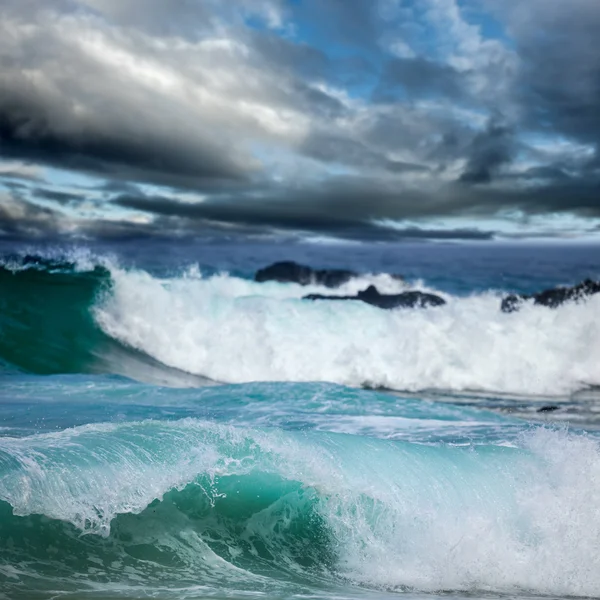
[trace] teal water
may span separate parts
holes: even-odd
[[[498,311],[502,294],[531,286],[531,273],[550,286],[600,274],[596,256],[579,248],[544,262],[542,252],[527,268],[514,248],[499,254],[486,270],[473,253],[416,251],[409,285],[442,294],[448,304],[438,309],[383,312],[371,306],[309,303],[300,298],[311,290],[292,284],[254,284],[250,268],[266,249],[204,250],[203,261],[189,260],[189,248],[143,259],[114,251],[38,249],[36,260],[17,252],[7,253],[0,266],[0,598],[324,598],[510,598],[600,596],[600,450],[598,428],[600,371],[599,298],[553,310],[531,306],[509,316]],[[373,272],[395,272],[389,255],[377,248],[357,254],[362,277],[348,284],[350,292],[373,281],[384,290],[404,285]],[[321,264],[339,266],[349,250],[324,249]],[[462,261],[466,276],[459,281],[457,260]]]

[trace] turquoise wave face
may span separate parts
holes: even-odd
[[[448,405],[325,384],[253,384],[197,389],[163,389],[112,377],[57,376],[46,378],[3,376],[0,391],[0,417],[5,428],[0,443],[0,540],[0,584],[12,597],[51,590],[139,596],[144,589],[162,590],[165,597],[231,594],[237,589],[256,594],[348,595],[355,585],[374,590],[464,590],[589,595],[600,583],[599,553],[592,551],[600,536],[600,452],[595,440],[566,432],[530,428],[522,422],[470,407]]]
[[[78,591],[121,585],[140,591],[145,586],[179,586],[216,591],[222,586],[274,593],[282,587],[318,591],[351,584],[387,590],[528,590],[538,593],[589,595],[600,585],[600,555],[592,551],[599,536],[600,464],[598,444],[592,439],[544,429],[525,431],[507,445],[427,445],[326,432],[255,429],[190,418],[179,420],[152,420],[92,424],[49,433],[0,438],[0,532],[5,542],[0,551],[2,590],[45,590],[62,587],[61,572]]]
[[[0,588],[12,597],[49,593],[51,589],[110,598],[113,594],[140,597],[148,590],[169,597],[196,597],[221,590],[228,596],[236,589],[251,593],[315,589],[315,578],[327,580],[326,565],[332,561],[331,550],[319,516],[314,509],[314,498],[297,484],[260,474],[245,476],[215,478],[199,475],[195,482],[178,491],[167,492],[160,501],[152,502],[138,514],[126,513],[112,518],[109,536],[82,535],[82,531],[68,522],[37,515],[14,517],[8,504],[0,504],[0,536],[9,543],[3,548],[0,563]]]
[[[112,284],[109,269],[97,264],[89,264],[82,267],[73,262],[49,260],[37,257],[21,257],[0,267],[0,371],[8,372],[16,370],[42,375],[62,373],[115,373],[150,382],[171,385],[202,385],[203,379],[168,367],[146,355],[113,339],[100,329],[94,319],[92,308],[99,298],[110,293]]]
[[[140,594],[145,589],[171,589],[171,595],[178,597],[202,589],[206,591],[245,589],[249,593],[282,590],[315,589],[315,580],[325,587],[334,584],[335,544],[318,509],[318,499],[313,491],[303,488],[301,484],[271,474],[258,473],[217,477],[198,475],[193,484],[166,493],[139,512],[126,512],[115,516],[106,535],[82,535],[81,529],[70,522],[41,515],[14,516],[9,503],[0,503],[0,536],[9,542],[0,559],[0,586],[12,594],[41,592],[56,589],[87,594],[113,588],[121,593]],[[93,517],[80,524],[90,527]],[[13,575],[10,568],[16,568],[19,574]]]
[[[90,272],[76,273],[67,265],[50,269],[47,265],[43,268],[32,268],[14,271],[0,266],[0,357],[6,362],[26,371],[35,373],[86,372],[93,366],[94,350],[111,341],[95,327],[89,309],[101,287],[109,282],[109,273],[99,267]]]

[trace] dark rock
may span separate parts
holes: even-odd
[[[372,285],[365,290],[359,292],[354,296],[331,296],[316,294],[311,294],[304,297],[304,299],[313,300],[335,300],[339,301],[354,300],[358,300],[383,309],[404,308],[424,308],[446,304],[445,300],[436,295],[417,291],[411,291],[398,294],[380,294],[376,287]]]
[[[278,262],[257,271],[254,278],[256,282],[276,281],[284,283],[293,282],[301,285],[318,284],[331,288],[339,287],[354,278],[360,275],[352,270],[334,269],[314,269],[308,266],[298,264],[292,261],[284,261]],[[403,278],[399,275],[389,275],[395,279],[402,280]]]
[[[531,298],[531,296],[519,295],[515,294],[511,294],[503,299],[501,303],[501,311],[505,313],[510,313],[518,311],[524,301]]]
[[[600,292],[600,283],[588,279],[573,287],[556,288],[547,290],[531,295],[526,295],[512,294],[503,299],[501,305],[502,312],[509,313],[514,312],[519,310],[523,302],[527,300],[533,300],[535,305],[542,305],[551,308],[556,308],[564,303],[568,301],[576,301]]]
[[[337,287],[347,282],[358,274],[350,270],[328,269],[316,270],[309,267],[290,261],[278,262],[256,272],[255,277],[255,281],[259,282],[274,281],[299,283],[300,285],[319,284],[332,288]]]
[[[553,308],[555,308],[567,301],[578,300],[593,294],[600,293],[600,283],[588,279],[574,287],[568,288],[561,288],[546,290],[534,296],[535,300],[535,304],[539,304]]]
[[[555,411],[560,410],[560,407],[555,405],[547,405],[542,407],[537,410],[538,413],[550,413]]]

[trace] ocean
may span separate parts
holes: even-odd
[[[340,600],[600,597],[600,294],[553,309],[526,302],[518,312],[502,313],[500,302],[509,293],[530,293],[600,277],[600,247],[581,244],[374,244],[313,242],[132,240],[104,243],[0,245],[0,599],[299,599]],[[281,259],[317,267],[354,269],[359,274],[334,291],[319,285],[252,281],[256,270]],[[303,300],[309,293],[351,295],[373,284],[384,294],[415,290],[439,294],[447,303],[440,307],[384,310],[364,303]]]

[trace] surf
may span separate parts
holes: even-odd
[[[384,590],[528,592],[546,594],[592,595],[600,584],[597,540],[600,535],[600,455],[598,442],[585,436],[539,428],[522,433],[510,446],[481,445],[472,447],[434,446],[340,434],[243,428],[191,418],[169,422],[155,420],[91,424],[52,433],[0,438],[0,525],[3,538],[13,540],[2,554],[2,565],[21,565],[23,572],[10,576],[1,568],[4,584],[14,589],[38,576],[48,584],[61,570],[97,583],[130,574],[124,581],[134,585],[179,583],[213,588],[226,582],[230,589],[239,581],[272,591],[286,581],[310,587],[355,585]],[[46,553],[46,545],[67,548],[68,552]],[[95,574],[90,565],[105,565]]]
[[[508,315],[500,312],[498,290],[461,297],[445,294],[447,305],[427,310],[383,310],[360,303],[323,303],[301,300],[307,289],[293,284],[261,284],[223,274],[207,278],[194,271],[167,281],[159,280],[144,272],[113,271],[113,292],[93,307],[96,322],[108,335],[136,348],[173,367],[223,382],[236,383],[255,381],[326,381],[349,385],[412,391],[428,389],[469,390],[536,395],[568,394],[599,383],[600,333],[596,316],[600,307],[600,297],[593,297],[579,304],[572,303],[553,310],[538,306],[525,306],[521,312]]]
[[[427,310],[382,310],[359,303],[323,303],[301,300],[306,293],[324,291],[324,287],[259,282],[225,273],[205,274],[193,265],[161,277],[140,269],[124,268],[115,261],[95,258],[82,262],[51,264],[41,261],[28,265],[5,263],[0,269],[1,308],[0,313],[0,360],[30,373],[119,373],[139,380],[175,385],[204,385],[209,382],[238,383],[257,381],[325,381],[348,385],[416,392],[429,389],[557,396],[600,385],[600,331],[596,316],[600,307],[598,295],[579,303],[568,303],[555,310],[529,305],[511,315],[499,311],[499,289],[460,297],[435,290],[446,298],[447,305]],[[339,293],[354,293],[376,279],[383,290],[393,291],[407,285],[391,277],[363,275],[344,284]],[[423,282],[415,282],[412,287],[429,290]]]

